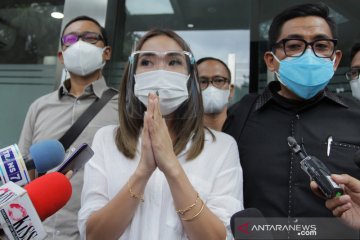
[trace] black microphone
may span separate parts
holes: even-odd
[[[268,225],[267,221],[263,215],[258,209],[254,208],[248,208],[234,214],[231,218],[230,221],[231,230],[235,240],[246,239],[261,239],[272,240],[273,237],[270,231],[256,231],[252,229],[252,226],[257,225]]]
[[[359,150],[355,153],[354,157],[354,161],[356,165],[360,168],[360,150]]]

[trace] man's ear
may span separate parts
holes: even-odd
[[[266,53],[265,51],[264,58],[265,63],[267,66],[268,70],[271,70],[269,71],[274,72],[278,67],[278,63],[276,59],[274,57],[272,52],[268,51]]]
[[[62,51],[58,51],[57,55],[58,59],[62,65],[63,64],[64,64],[63,52]]]
[[[229,98],[229,101],[233,98],[235,90],[234,84],[230,84],[230,94],[228,100]]]
[[[103,58],[105,61],[109,61],[111,57],[112,50],[110,46],[106,46],[106,47],[103,53]]]
[[[342,53],[341,50],[336,50],[335,53],[336,58],[335,61],[334,66],[334,70],[335,72],[340,62],[342,57]]]

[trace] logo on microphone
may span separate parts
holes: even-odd
[[[16,222],[20,220],[28,215],[26,209],[22,206],[20,204],[14,203],[13,204],[9,204],[8,215],[14,222]]]
[[[28,214],[25,208],[25,207],[20,204],[15,202],[16,203],[11,203],[6,207],[0,210],[2,216],[7,224],[7,226],[9,229],[14,239],[36,239],[38,235],[38,233],[31,218]]]
[[[14,192],[9,189],[10,188],[4,187],[6,188],[0,188],[0,205],[17,197],[17,196]]]
[[[3,165],[0,167],[4,167],[6,174],[3,173],[1,174],[5,176],[1,176],[3,182],[11,181],[16,183],[23,180],[22,175],[21,177],[21,172],[18,161],[22,160],[21,154],[20,156],[17,147],[14,146],[16,145],[12,145],[6,148],[5,148],[0,151],[1,164],[0,165]]]

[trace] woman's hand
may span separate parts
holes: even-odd
[[[148,105],[148,112],[151,111],[152,118],[148,125],[149,129],[149,133],[153,152],[156,163],[160,170],[164,172],[165,175],[170,174],[174,171],[176,171],[180,165],[179,164],[173,149],[173,145],[172,140],[170,136],[168,128],[160,110],[159,97],[154,94],[149,94]]]
[[[147,112],[145,112],[144,117],[142,133],[141,138],[141,156],[139,164],[137,170],[140,174],[151,175],[155,170],[157,166],[155,160],[150,138],[149,129],[149,124],[153,119],[153,113],[152,115],[153,109],[152,110],[150,106]]]

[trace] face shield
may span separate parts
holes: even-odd
[[[195,61],[191,53],[184,51],[169,51],[165,52],[147,51],[134,51],[129,58],[129,72],[127,81],[126,104],[126,112],[129,118],[142,119],[146,110],[148,102],[148,96],[150,92],[159,95],[160,110],[164,118],[171,119],[184,119],[196,117],[201,106],[200,93],[199,87],[194,75],[194,65]]]

